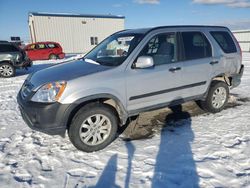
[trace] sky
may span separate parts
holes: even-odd
[[[28,17],[29,12],[69,13],[86,14],[105,14],[122,15],[126,17],[125,22],[125,29],[149,27],[164,25],[186,25],[190,24],[195,25],[199,24],[200,25],[220,25],[227,26],[231,29],[235,30],[242,29],[250,29],[250,0],[59,0],[0,0],[0,40],[9,40],[11,36],[20,36],[22,40],[26,41],[29,40]]]

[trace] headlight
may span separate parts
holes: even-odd
[[[32,98],[31,101],[38,102],[50,103],[58,101],[63,93],[66,87],[66,82],[64,81],[59,81],[57,82],[49,83],[45,85],[44,85],[40,88],[38,90]]]

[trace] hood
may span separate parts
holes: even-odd
[[[83,60],[75,60],[77,61],[72,61],[59,64],[50,67],[39,71],[34,73],[31,77],[30,81],[34,87],[35,88],[40,87],[40,86],[50,82],[59,81],[67,81],[84,76],[103,71],[107,70],[112,68],[113,67],[104,66],[97,64],[89,63]]]

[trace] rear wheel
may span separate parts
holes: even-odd
[[[49,59],[52,60],[56,60],[58,57],[54,54],[50,54]]]
[[[15,76],[15,70],[14,66],[9,63],[5,62],[6,63],[0,63],[0,76],[3,77],[7,78]]]
[[[229,90],[228,86],[225,82],[219,81],[214,81],[212,83],[208,93],[207,97],[205,101],[200,101],[197,103],[203,110],[214,113],[219,112],[224,108],[228,101],[229,95]]]
[[[116,113],[114,109],[108,105],[104,104],[98,104],[94,104],[88,105],[79,110],[73,119],[68,131],[69,137],[71,141],[76,148],[86,152],[91,152],[103,149],[108,145],[116,138],[118,123],[118,119]]]

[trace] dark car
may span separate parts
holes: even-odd
[[[28,58],[24,50],[23,50],[14,44],[6,41],[0,41],[0,76],[3,77],[11,77],[15,76],[16,70],[16,69],[20,69],[29,67],[32,65],[32,61]]]
[[[62,59],[66,56],[65,55],[63,52],[63,50],[59,43],[53,42],[36,42],[38,43],[33,43],[26,46],[24,49],[26,52],[28,56],[31,60],[40,60],[57,59]]]

